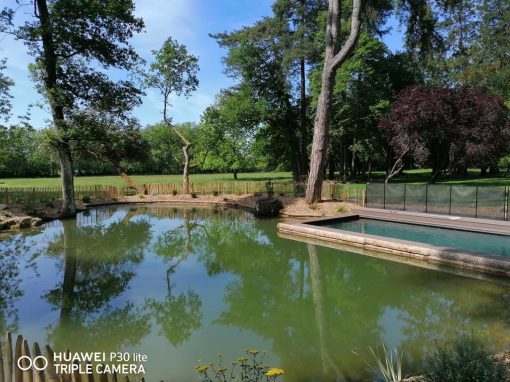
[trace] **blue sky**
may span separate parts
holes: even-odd
[[[203,110],[212,103],[219,90],[232,85],[233,81],[223,73],[222,57],[226,54],[208,34],[234,30],[246,25],[250,25],[262,17],[270,15],[272,0],[136,0],[136,14],[144,19],[147,30],[133,39],[132,44],[142,57],[150,61],[151,50],[158,49],[166,38],[170,36],[188,47],[189,52],[199,57],[200,71],[199,75],[200,85],[197,91],[187,99],[183,97],[170,99],[172,106],[170,113],[174,122],[198,121]],[[44,101],[35,91],[33,83],[29,77],[27,66],[32,60],[22,42],[13,40],[10,36],[0,37],[0,57],[7,57],[7,73],[16,83],[12,90],[14,108],[13,116],[24,114],[30,104],[40,103],[44,105]],[[132,112],[144,125],[161,121],[161,98],[156,91],[149,90],[143,100],[143,104]],[[37,129],[46,126],[50,116],[46,108],[32,108],[32,123]],[[401,35],[395,26],[393,33],[386,37],[386,42],[393,51],[401,47]],[[18,12],[19,20],[27,16],[22,12]],[[7,0],[7,5],[13,5],[15,0]],[[393,19],[390,25],[397,25]]]

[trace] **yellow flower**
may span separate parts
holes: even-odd
[[[284,370],[279,368],[271,368],[266,372],[266,376],[278,376],[282,374],[284,374]]]
[[[206,365],[198,365],[194,368],[198,371],[197,372],[201,373],[205,373],[208,369],[211,366],[208,364]]]
[[[223,373],[228,370],[226,369],[228,368],[223,368],[225,367],[217,369],[217,372]]]
[[[242,357],[238,358],[238,361],[241,363],[243,363],[247,361],[248,359],[245,357]]]
[[[247,350],[247,352],[253,355],[257,355],[260,351],[256,349],[249,349],[251,350]]]

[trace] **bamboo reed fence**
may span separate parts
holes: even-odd
[[[238,195],[249,195],[262,196],[269,192],[276,196],[303,196],[306,188],[306,183],[284,182],[239,182],[216,182],[190,183],[190,192],[199,195],[219,195],[223,194]],[[134,187],[123,187],[99,185],[93,186],[75,186],[75,198],[80,199],[118,199],[128,195],[143,193],[150,195],[174,195],[182,193],[182,183],[169,183],[165,184],[138,184]],[[61,187],[25,187],[11,188],[1,187],[0,192],[0,203],[4,204],[17,203],[24,204],[47,203],[56,202],[62,200]],[[345,201],[364,206],[365,198],[365,190],[341,184],[324,182],[322,192],[323,198]]]
[[[77,371],[70,373],[57,373],[54,358],[54,352],[48,344],[42,350],[37,342],[34,342],[31,350],[28,342],[22,335],[18,335],[15,342],[13,342],[11,332],[6,332],[4,340],[0,347],[0,382],[109,382],[130,382],[128,374],[121,377],[115,373],[87,374],[81,374]],[[144,378],[139,379],[135,378],[144,382]],[[80,365],[77,361],[73,364]],[[132,376],[133,381],[136,379]],[[65,353],[69,353],[68,349]]]

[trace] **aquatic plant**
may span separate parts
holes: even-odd
[[[222,354],[218,354],[218,361],[216,365],[212,362],[195,366],[195,370],[199,373],[202,382],[224,382],[231,381],[254,382],[275,382],[279,377],[285,373],[284,369],[266,366],[263,362],[266,352],[255,349],[245,349],[246,356],[239,357],[232,365],[230,369],[223,365],[223,358]]]
[[[403,353],[401,352],[399,353],[396,349],[388,352],[384,345],[382,346],[383,352],[381,356],[378,351],[370,347],[368,349],[369,353],[371,356],[374,364],[369,363],[369,371],[375,374],[379,375],[383,378],[385,382],[398,382],[402,380],[402,361]]]

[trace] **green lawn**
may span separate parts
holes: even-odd
[[[467,177],[461,178],[455,178],[441,177],[436,183],[476,186],[510,186],[510,178],[506,177],[493,177],[479,178],[479,170],[470,170]],[[0,187],[48,187],[60,185],[60,178],[7,178],[5,179],[0,179]],[[291,181],[292,177],[290,172],[255,172],[253,173],[239,173],[237,181],[241,182],[246,181],[265,181],[270,179],[273,181]],[[79,176],[75,178],[75,185],[79,186],[90,185],[105,185],[122,186],[123,182],[120,176]],[[399,183],[426,183],[431,173],[431,169],[420,169],[418,170],[406,170],[403,175],[393,179],[392,182]],[[139,184],[155,183],[179,183],[183,180],[180,174],[174,175],[149,175],[131,176]],[[195,183],[214,182],[227,182],[234,181],[232,173],[222,173],[220,174],[194,174],[190,175],[190,181]],[[372,182],[380,182],[384,181],[384,172],[374,172]],[[360,189],[365,187],[365,182],[359,183],[350,183],[349,187]]]
[[[51,187],[60,185],[60,178],[8,178],[0,179],[0,187]],[[270,179],[273,181],[291,181],[292,177],[290,172],[259,172],[255,173],[244,173],[238,174],[238,181],[266,181]],[[120,176],[77,176],[75,179],[75,186],[96,185],[103,185],[122,186],[124,184]],[[165,183],[182,182],[182,175],[146,175],[136,176],[131,176],[138,184],[158,183],[163,184]],[[190,182],[200,183],[209,182],[225,182],[234,181],[232,173],[223,173],[221,174],[194,174],[190,175]]]
[[[439,178],[436,183],[441,184],[452,184],[470,186],[510,186],[510,177],[504,177],[503,174],[498,177],[486,177],[480,178],[480,171],[476,169],[469,169],[467,177],[450,177],[444,176]],[[411,184],[427,183],[431,175],[431,169],[418,169],[414,170],[405,170],[403,175],[392,178],[392,183],[413,183]],[[373,181],[384,182],[384,172],[374,172],[374,177]]]

